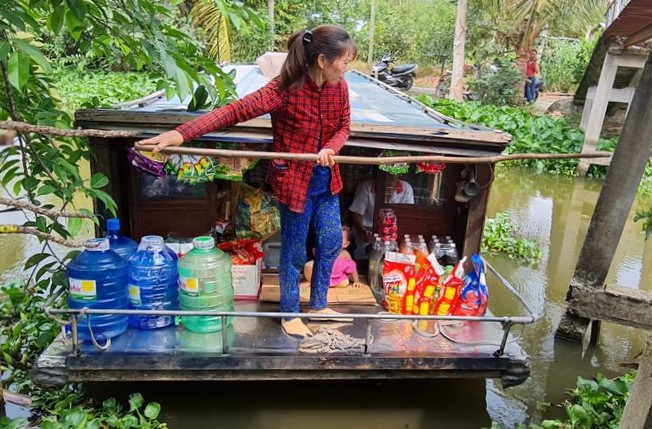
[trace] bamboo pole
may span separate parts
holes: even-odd
[[[333,158],[336,163],[347,164],[374,165],[385,165],[399,163],[440,162],[455,164],[492,164],[497,162],[527,159],[564,159],[587,158],[604,158],[612,156],[610,152],[589,152],[586,153],[552,154],[532,153],[501,155],[482,157],[445,156],[435,155],[404,156],[388,157],[368,157],[335,155]],[[167,147],[160,152],[168,154],[181,154],[216,157],[237,158],[276,159],[306,161],[318,161],[318,154],[273,152],[215,149],[191,147]],[[151,152],[155,146],[147,146],[136,144],[135,150]]]
[[[611,156],[611,152],[587,152],[585,153],[553,154],[539,153],[532,153],[501,155],[482,157],[444,156],[434,155],[407,156],[397,157],[368,157],[334,156],[335,162],[345,164],[376,165],[383,165],[399,163],[439,162],[463,164],[490,164],[498,162],[531,159],[569,159],[592,158],[606,158]],[[173,154],[184,154],[232,158],[278,159],[291,160],[314,161],[318,159],[316,154],[306,154],[260,151],[248,151],[184,147],[165,148],[162,153]],[[38,133],[66,137],[89,137],[122,138],[135,137],[141,133],[137,131],[117,131],[92,129],[78,130],[66,130],[53,127],[37,126],[25,123],[12,121],[0,121],[0,129],[12,129],[17,131]],[[135,144],[135,149],[142,151],[151,151],[154,147]]]

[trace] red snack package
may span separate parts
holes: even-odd
[[[436,292],[438,287],[441,275],[444,273],[444,270],[438,262],[434,254],[432,254],[424,258],[417,256],[417,259],[420,263],[420,268],[417,275],[416,284],[414,295],[414,303],[417,304],[412,307],[412,313],[425,315],[433,313],[433,304],[438,297]]]
[[[401,314],[404,310],[405,297],[410,283],[414,284],[414,264],[416,257],[413,255],[407,255],[395,252],[387,252],[383,264],[383,268],[382,272],[384,296],[383,305],[389,312]]]
[[[463,284],[463,280],[464,272],[463,265],[467,257],[463,257],[455,266],[450,275],[446,278],[444,282],[442,295],[437,299],[434,310],[434,314],[440,316],[451,315],[459,299],[459,291]]]

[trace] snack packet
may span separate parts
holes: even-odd
[[[441,296],[437,299],[434,310],[434,314],[440,316],[451,315],[459,299],[459,291],[463,284],[464,270],[463,265],[467,257],[463,257],[455,266],[450,274],[445,278]]]
[[[463,286],[461,287],[457,304],[451,314],[463,316],[482,316],[486,312],[488,297],[488,290],[486,282],[485,267],[484,263],[481,257],[477,253],[472,255],[471,260],[474,269],[466,275]]]
[[[138,151],[133,148],[127,148],[127,157],[132,164],[139,172],[157,177],[161,177],[165,175],[165,162],[162,155],[160,153],[156,154],[152,154],[152,152]]]
[[[420,263],[420,268],[417,275],[416,284],[413,301],[412,313],[423,315],[433,314],[434,310],[434,304],[439,297],[440,288],[439,285],[441,277],[445,272],[435,257],[434,253],[424,257],[423,252],[417,252],[417,259]]]
[[[414,265],[416,257],[413,255],[408,255],[395,252],[386,252],[382,273],[384,296],[383,305],[389,312],[394,313],[403,314],[405,310],[405,302],[404,298],[407,292],[409,284],[412,289],[415,285],[415,280]]]

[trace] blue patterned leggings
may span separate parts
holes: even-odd
[[[337,195],[331,195],[329,188],[330,174],[326,177],[322,174],[313,174],[310,184],[306,204],[303,213],[296,213],[289,210],[284,204],[280,204],[281,224],[281,243],[279,267],[280,299],[280,311],[298,313],[300,309],[299,282],[302,269],[306,262],[306,243],[309,229],[312,225],[315,236],[316,249],[311,286],[310,308],[319,310],[327,307],[327,296],[333,264],[342,249],[342,230],[340,216],[339,199]]]

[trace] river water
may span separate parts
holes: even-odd
[[[169,383],[128,383],[110,387],[99,385],[89,387],[99,397],[140,391],[148,401],[162,402],[162,418],[173,428],[237,427],[242,428],[365,428],[439,428],[476,429],[490,426],[492,419],[509,427],[530,417],[536,420],[561,414],[559,408],[541,411],[542,402],[559,403],[566,399],[565,393],[575,386],[577,376],[590,377],[600,374],[615,376],[628,371],[619,365],[630,360],[643,349],[645,334],[635,329],[604,323],[597,347],[570,344],[554,339],[554,331],[564,311],[564,299],[601,185],[598,181],[541,175],[525,169],[499,169],[489,202],[488,217],[506,211],[522,236],[539,241],[546,252],[540,264],[531,266],[500,256],[485,255],[495,268],[505,276],[541,317],[535,324],[514,330],[520,344],[530,356],[532,363],[531,376],[523,385],[503,390],[497,380],[478,380],[311,382],[267,382],[207,383],[200,388],[195,384]],[[646,244],[640,224],[631,221],[635,210],[648,208],[652,202],[650,198],[637,200],[623,233],[607,283],[649,291],[652,272],[651,244]],[[37,241],[20,236],[0,236],[0,279],[18,275],[25,256],[40,249]],[[521,314],[517,302],[505,291],[497,287],[490,291],[490,308],[496,314]],[[18,214],[0,215],[0,222],[19,221]]]

